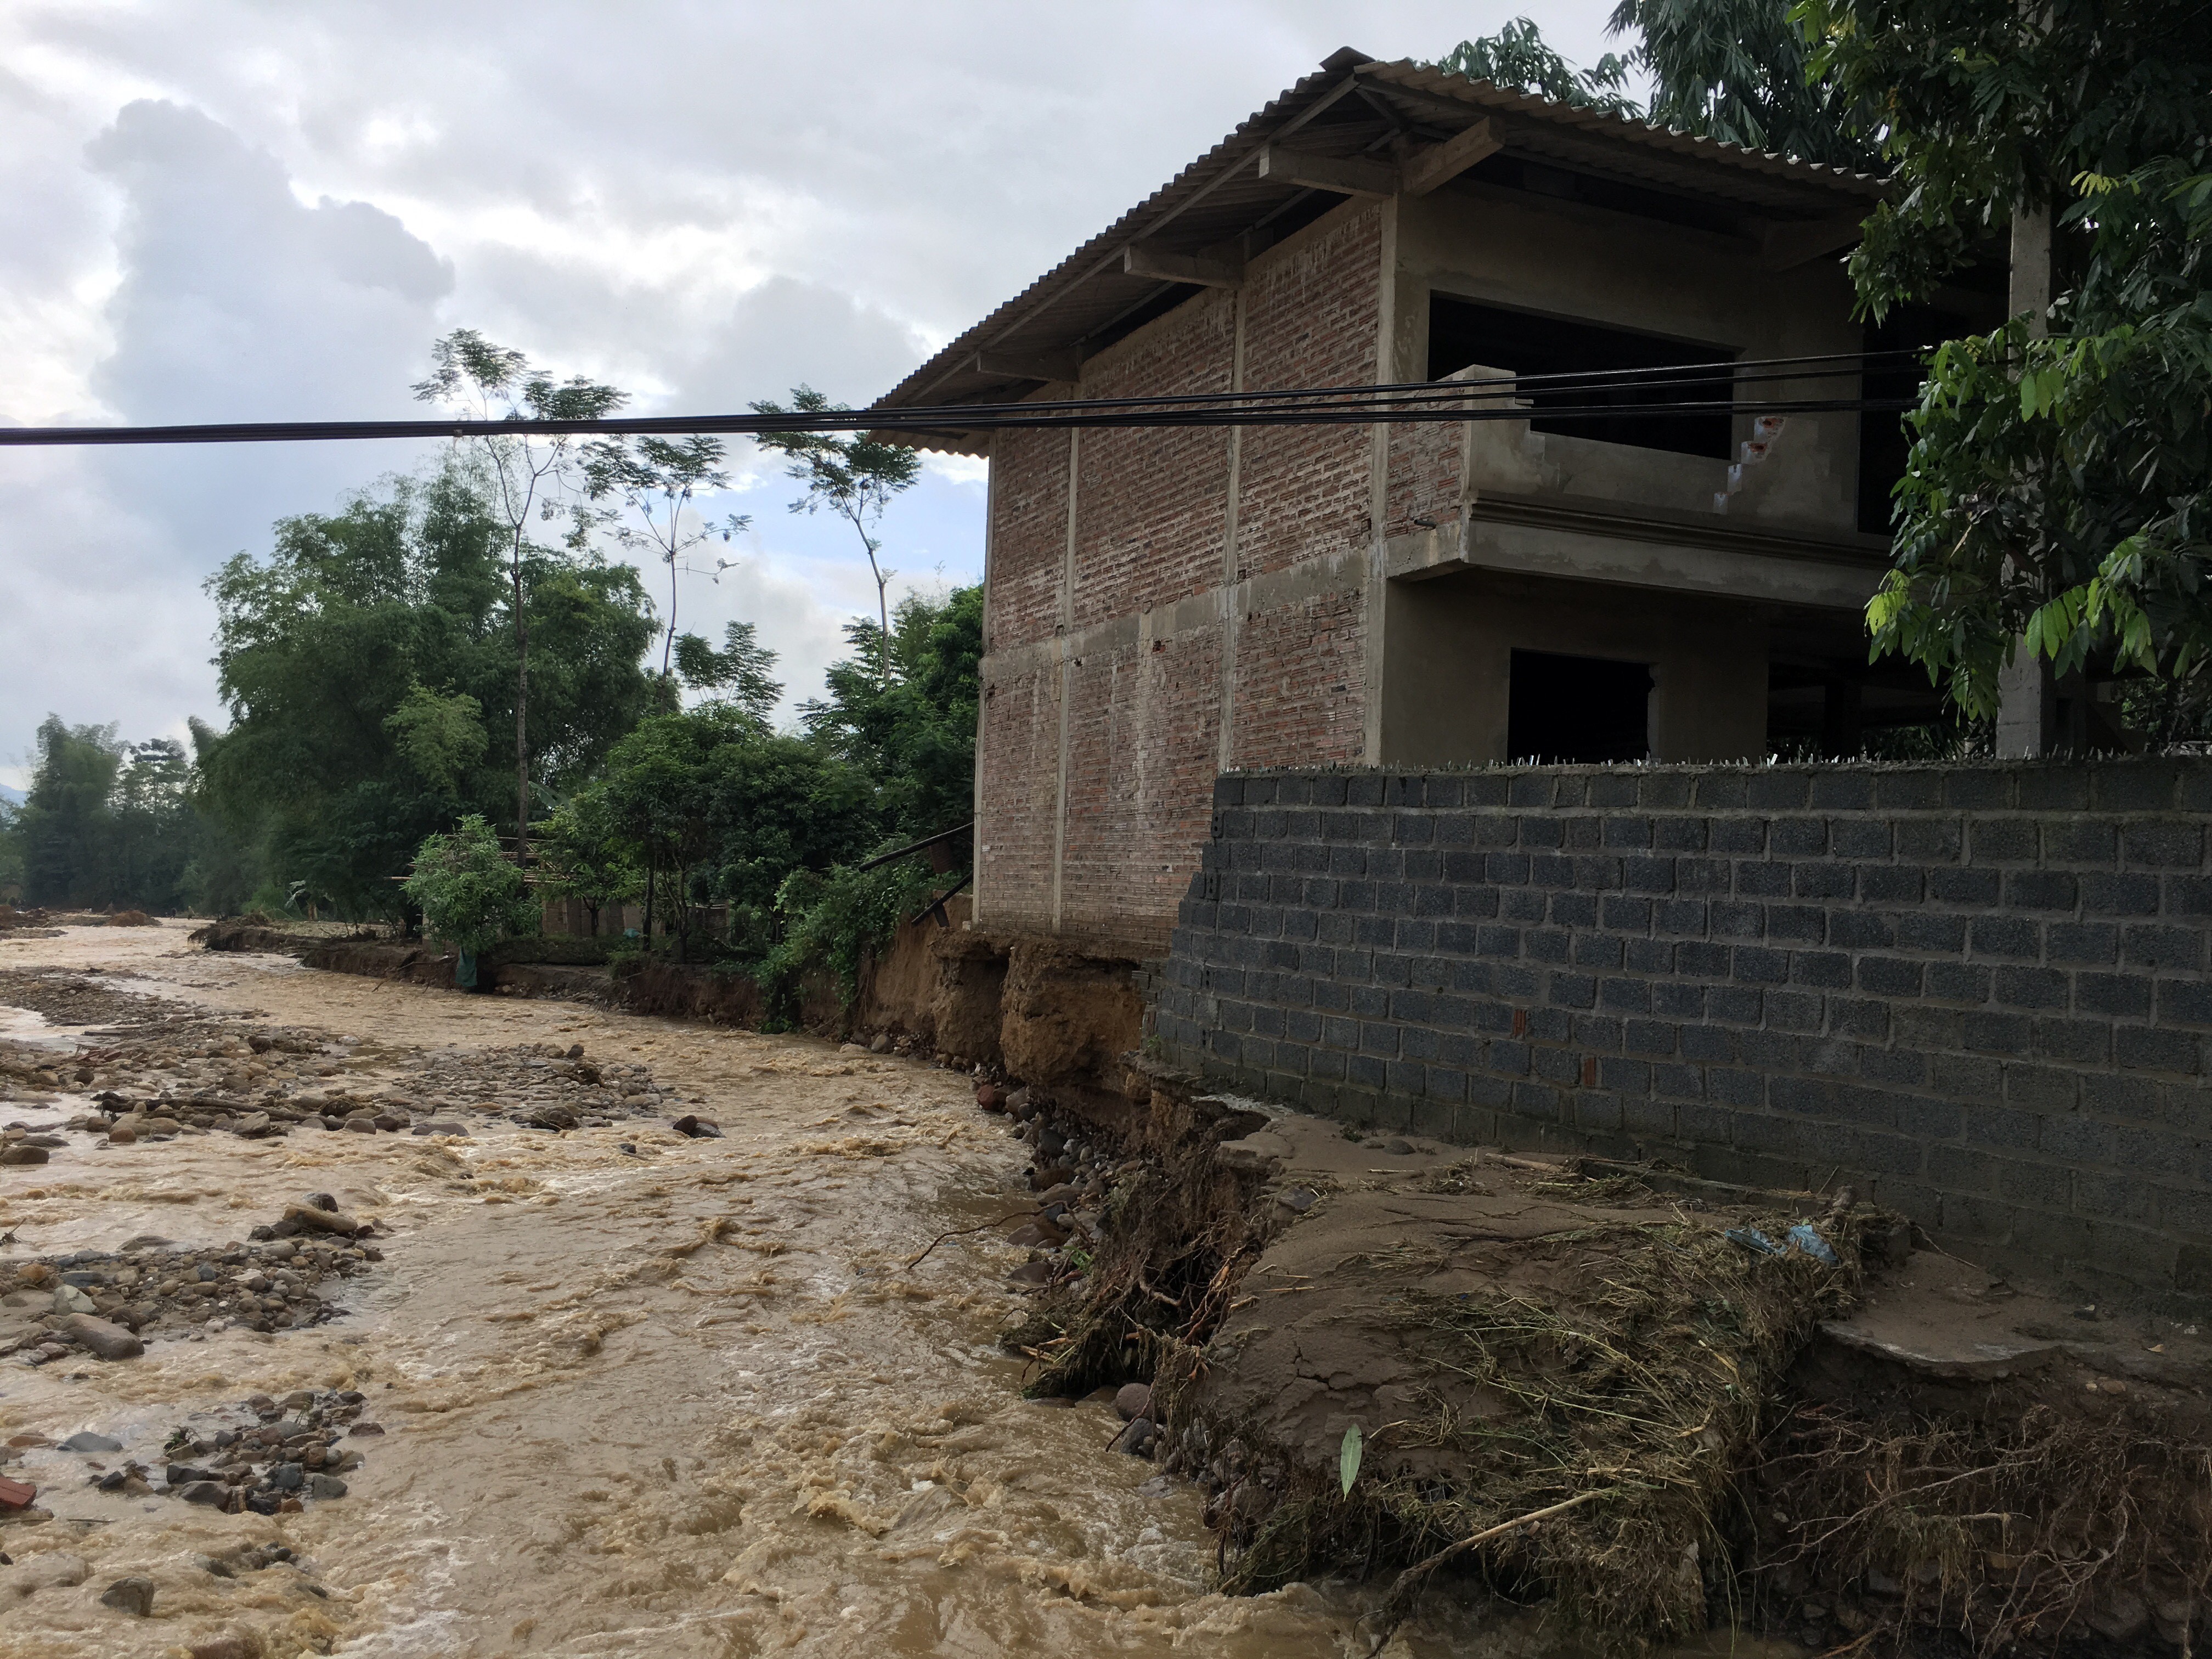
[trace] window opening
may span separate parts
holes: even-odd
[[[1649,697],[1655,681],[1648,664],[1516,649],[1511,653],[1509,696],[1509,758],[1516,763],[1576,763],[1641,761],[1650,757]]]
[[[1663,368],[1728,361],[1735,355],[1726,348],[1693,344],[1592,324],[1553,319],[1433,294],[1431,299],[1428,379],[1440,379],[1471,365],[1484,365],[1527,375]],[[1733,457],[1733,417],[1727,410],[1693,415],[1638,413],[1653,404],[1732,398],[1733,376],[1717,374],[1701,382],[1647,388],[1633,386],[1603,391],[1530,389],[1532,429],[1680,453],[1726,459]],[[1601,407],[1609,412],[1595,416],[1547,417],[1545,409]]]

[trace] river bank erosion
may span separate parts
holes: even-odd
[[[1376,1133],[1205,1092],[1133,1054],[1113,1089],[1038,1090],[890,1050],[305,967],[292,955],[198,948],[183,923],[18,928],[0,949],[0,1652],[33,1656],[994,1654],[1558,1657],[1603,1654],[2192,1650],[2207,1575],[2207,1340],[2185,1310],[2081,1303],[1959,1258],[1850,1192],[1777,1194]]]
[[[0,1475],[39,1488],[29,1512],[0,1510],[0,1650],[25,1655],[897,1652],[1165,1652],[1202,1633],[1206,1651],[1336,1654],[1352,1613],[1305,1589],[1251,1601],[1206,1593],[1213,1550],[1197,1487],[1143,1490],[1155,1467],[1106,1447],[1120,1420],[1103,1402],[1060,1408],[1022,1399],[1024,1362],[996,1340],[1024,1297],[1006,1275],[1031,1253],[982,1232],[902,1270],[937,1235],[1001,1214],[1028,1159],[957,1073],[826,1044],[314,972],[283,957],[202,953],[169,923],[157,928],[72,928],[3,947],[9,1097],[0,1113],[49,1145],[45,1163],[0,1170],[6,1271],[86,1251],[191,1259],[205,1316],[154,1320],[135,1358],[20,1352],[0,1363]],[[168,1466],[209,1463],[220,1435],[262,1430],[257,1395],[287,1435],[338,1430],[343,1496],[300,1494],[276,1514],[228,1513],[172,1491]],[[66,1124],[135,1097],[259,1103],[269,1092],[319,1109],[273,1133],[201,1132],[160,1110],[131,1145]],[[315,1281],[332,1317],[242,1287],[301,1279],[331,1244],[364,1250],[358,1273]],[[370,1233],[252,1239],[320,1194]],[[322,1115],[404,1102],[405,1128],[325,1130]],[[149,1615],[102,1602],[111,1585],[150,1584]],[[689,1115],[723,1130],[695,1139],[669,1127]],[[45,1276],[9,1300],[51,1304]]]

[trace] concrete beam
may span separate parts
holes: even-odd
[[[1015,379],[1072,382],[1079,380],[1081,359],[1079,349],[1071,347],[1055,349],[1033,350],[983,350],[975,354],[972,365],[976,373]]]
[[[1243,280],[1243,263],[1210,255],[1176,253],[1141,242],[1133,242],[1124,247],[1122,269],[1126,274],[1146,278],[1212,287],[1235,288]]]
[[[1401,186],[1400,169],[1391,163],[1361,158],[1327,157],[1272,144],[1262,147],[1257,162],[1257,175],[1271,181],[1330,191],[1346,195],[1386,197],[1396,194]]]
[[[1486,117],[1452,138],[1414,153],[1402,168],[1402,190],[1406,195],[1418,197],[1430,193],[1501,149],[1503,143],[1494,134],[1494,123]]]

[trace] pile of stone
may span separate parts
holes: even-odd
[[[1010,1274],[1015,1283],[1032,1285],[1060,1285],[1079,1293],[1104,1229],[1103,1214],[1119,1181],[1135,1169],[1073,1123],[1056,1123],[1027,1090],[986,1082],[975,1089],[977,1103],[985,1111],[1011,1116],[1018,1126],[1013,1132],[1030,1146],[1031,1161],[1021,1178],[1037,1196],[1037,1212],[1006,1237],[1007,1243],[1030,1246],[1030,1259]]]
[[[361,1420],[367,1400],[358,1390],[302,1390],[276,1400],[264,1395],[252,1395],[240,1410],[252,1424],[210,1430],[203,1425],[179,1426],[165,1443],[164,1492],[185,1501],[234,1513],[271,1515],[300,1511],[307,1500],[340,1498],[348,1492],[343,1474],[361,1466],[362,1452],[339,1443],[344,1439],[381,1435],[380,1425]],[[143,1466],[105,1472],[94,1484],[125,1491],[134,1479],[150,1491]]]
[[[360,1225],[336,1211],[312,1204],[290,1206],[283,1222],[254,1229],[255,1239],[195,1250],[144,1235],[111,1252],[88,1250],[0,1265],[0,1354],[15,1353],[34,1365],[86,1355],[105,1359],[129,1358],[143,1352],[144,1340],[240,1327],[262,1332],[311,1326],[337,1316],[340,1310],[317,1290],[325,1281],[356,1276],[382,1258],[380,1250],[359,1238]]]
[[[410,1094],[435,1097],[447,1104],[506,1116],[526,1127],[556,1130],[605,1126],[620,1118],[660,1115],[678,1097],[657,1081],[646,1064],[591,1061],[580,1043],[564,1049],[548,1044],[529,1044],[495,1049],[439,1051],[422,1055],[411,1066]]]

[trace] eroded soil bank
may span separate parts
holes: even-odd
[[[1837,1194],[1768,1194],[1577,1160],[1564,1164],[1353,1129],[1220,1095],[1137,1061],[1125,1097],[1150,1090],[1150,1109],[1025,1089],[1006,1097],[1043,1167],[1103,1139],[1131,1147],[1095,1230],[1081,1211],[1016,1345],[1043,1364],[1042,1390],[1122,1384],[1165,1468],[1201,1483],[1227,1586],[1256,1591],[1343,1573],[1367,1577],[1382,1594],[1376,1630],[1450,1600],[1543,1606],[1554,1632],[1624,1655],[1735,1626],[1838,1652],[2185,1654],[2202,1643],[2212,1549],[2212,1345],[2186,1308],[2087,1304],[2061,1285],[2018,1283],[1945,1252],[1899,1217]]]
[[[172,927],[79,929],[0,945],[0,969],[38,977],[44,993],[10,985],[4,1037],[52,1058],[52,1086],[15,1079],[0,1118],[58,1138],[46,1164],[0,1168],[0,1255],[15,1262],[116,1249],[145,1234],[215,1258],[316,1191],[367,1223],[381,1261],[319,1285],[341,1316],[300,1326],[235,1303],[251,1260],[222,1267],[220,1310],[187,1336],[153,1334],[138,1358],[0,1359],[0,1438],[24,1441],[0,1474],[36,1485],[51,1520],[0,1522],[0,1652],[27,1655],[215,1653],[746,1655],[757,1652],[1337,1655],[1352,1650],[1358,1596],[1301,1587],[1254,1599],[1214,1595],[1204,1493],[1106,1445],[1120,1425],[1109,1407],[1023,1401],[1024,1364],[995,1340],[1024,1304],[1006,1275],[1030,1255],[986,1229],[902,1268],[939,1234],[1005,1213],[1025,1157],[956,1073],[825,1045],[316,972],[282,957],[201,953]],[[260,1395],[295,1442],[310,1413],[331,1412],[336,1447],[362,1452],[340,1498],[305,1497],[297,1513],[226,1513],[168,1493],[164,1449],[181,1428],[202,1443],[260,1425]],[[273,1135],[155,1131],[132,1146],[61,1127],[115,1096],[258,1103],[271,1089],[319,1109]],[[655,1091],[643,1116],[520,1063],[575,1048],[599,1068],[642,1067]],[[329,1131],[319,1118],[393,1098],[416,1102],[415,1123],[459,1120],[467,1134]],[[524,1127],[535,1100],[567,1091],[579,1128]],[[255,1053],[245,1038],[276,1030],[314,1036],[310,1054]],[[77,1064],[174,1030],[173,1055]],[[149,1582],[150,1616],[100,1601],[125,1578]],[[684,1112],[718,1121],[723,1139],[687,1139],[667,1126]],[[1410,1652],[1460,1651],[1458,1631],[1414,1631]],[[348,1394],[383,1433],[357,1437],[340,1421]],[[120,1449],[67,1452],[57,1443],[88,1431]],[[1486,1650],[1519,1653],[1537,1638],[1505,1628]],[[139,1464],[138,1491],[92,1484]],[[173,1024],[117,1024],[137,1006]]]

